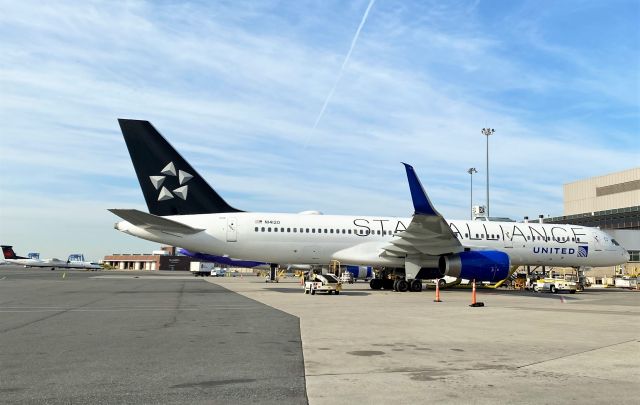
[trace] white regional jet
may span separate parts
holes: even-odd
[[[97,270],[102,268],[98,263],[86,262],[82,254],[71,254],[66,261],[55,258],[49,259],[40,259],[38,254],[29,254],[29,257],[24,257],[16,255],[11,246],[5,245],[1,245],[5,262],[12,264],[22,265],[26,267],[42,267],[54,269],[55,268],[63,268],[86,269]]]
[[[421,279],[432,279],[447,276],[493,282],[505,279],[509,274],[510,266],[529,265],[568,266],[614,266],[628,261],[629,255],[616,241],[599,229],[570,225],[481,221],[447,220],[434,208],[411,165],[404,164],[415,212],[410,218],[367,216],[324,215],[312,211],[298,214],[253,212],[245,212],[229,206],[148,121],[120,119],[119,123],[150,213],[132,209],[110,209],[115,214],[125,220],[115,224],[117,230],[143,239],[184,248],[192,252],[270,263],[295,263],[326,266],[332,260],[357,265],[392,268],[404,275],[393,288],[402,291],[421,291]],[[389,281],[377,279],[370,284],[373,289],[388,288]]]

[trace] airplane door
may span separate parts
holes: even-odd
[[[227,242],[236,242],[237,240],[237,225],[236,218],[227,218],[226,238]]]

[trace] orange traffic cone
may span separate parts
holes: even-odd
[[[472,302],[470,306],[473,307],[483,307],[485,303],[481,302],[477,302],[476,297],[476,287],[475,278],[472,282]]]
[[[440,299],[440,293],[439,284],[439,280],[436,280],[436,297],[434,301],[435,302],[443,302]]]

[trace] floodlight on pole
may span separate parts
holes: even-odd
[[[473,219],[473,174],[477,172],[476,168],[471,167],[467,171],[470,175],[471,180],[470,185],[470,201],[471,219]]]
[[[490,213],[489,190],[489,136],[495,133],[495,130],[491,128],[483,128],[481,133],[486,136],[486,200],[487,207],[486,212],[487,219],[490,217]]]

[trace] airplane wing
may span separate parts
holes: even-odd
[[[194,228],[176,221],[171,220],[166,218],[150,214],[134,209],[109,209],[109,211],[132,224],[138,227],[146,229],[171,233],[188,234],[194,234],[203,231],[203,229]]]
[[[409,225],[406,230],[402,232],[387,245],[383,247],[384,253],[390,256],[401,257],[420,255],[430,255],[435,256],[463,251],[463,247],[441,214],[436,211],[429,199],[412,166],[404,163],[406,171],[415,212]]]

